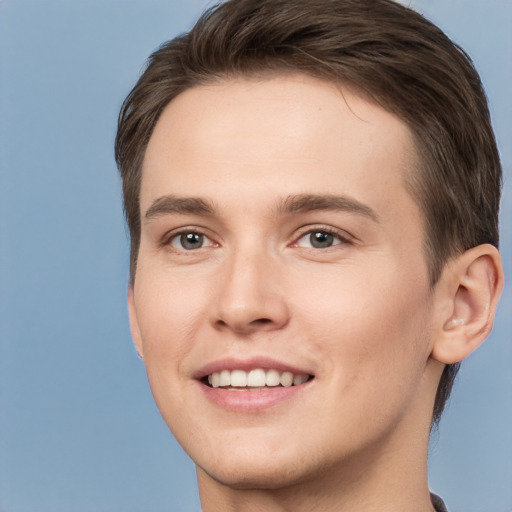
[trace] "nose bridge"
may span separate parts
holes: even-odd
[[[223,263],[223,268],[216,307],[215,322],[217,326],[230,328],[235,331],[245,333],[252,332],[256,330],[272,330],[283,326],[288,320],[288,310],[286,304],[279,258],[268,249],[265,244],[247,241],[239,244],[231,250]]]

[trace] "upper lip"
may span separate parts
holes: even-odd
[[[259,356],[246,359],[234,358],[225,358],[213,361],[202,366],[193,376],[196,379],[201,379],[215,372],[219,372],[223,370],[241,370],[248,371],[261,368],[266,370],[273,369],[283,372],[290,372],[294,374],[305,374],[312,375],[312,372],[307,369],[295,366],[279,361],[275,359],[263,356]]]

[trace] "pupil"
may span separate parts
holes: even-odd
[[[333,235],[323,232],[315,232],[317,233],[312,233],[310,237],[311,245],[316,248],[324,248],[332,246],[333,242]]]
[[[202,246],[203,242],[203,235],[196,233],[181,234],[180,240],[182,247],[186,249],[194,249]]]

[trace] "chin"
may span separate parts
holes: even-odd
[[[274,490],[290,488],[311,481],[322,479],[332,466],[334,462],[328,454],[323,456],[318,451],[304,450],[301,454],[297,447],[297,442],[288,444],[288,449],[282,445],[280,449],[271,449],[262,442],[258,449],[254,446],[250,449],[245,450],[239,445],[231,445],[231,450],[225,451],[221,454],[217,452],[214,456],[206,457],[206,450],[200,455],[196,453],[192,454],[198,470],[198,475],[201,473],[219,483],[230,488],[240,490]]]
[[[298,484],[305,479],[301,472],[297,466],[293,468],[285,467],[277,467],[274,464],[270,465],[267,460],[266,464],[252,464],[249,469],[245,463],[243,467],[232,465],[222,468],[200,467],[201,470],[214,480],[223,485],[238,490],[259,489],[276,490],[292,486]]]

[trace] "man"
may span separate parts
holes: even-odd
[[[345,510],[349,511],[444,510],[443,502],[429,494],[426,466],[430,426],[439,420],[460,362],[489,334],[503,281],[497,230],[501,171],[483,90],[468,57],[440,31],[418,14],[390,0],[231,0],[206,13],[190,32],[155,51],[144,74],[126,100],[120,115],[116,149],[131,237],[130,323],[137,350],[144,360],[155,401],[174,435],[196,464],[203,511]]]

